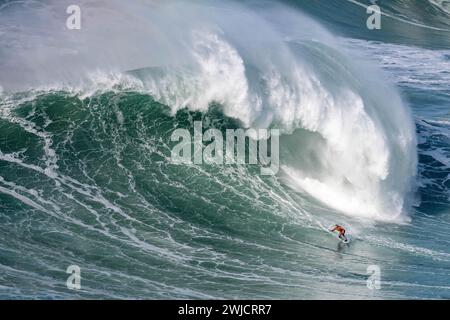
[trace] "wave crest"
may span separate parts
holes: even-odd
[[[146,91],[172,108],[173,114],[183,108],[204,111],[213,103],[222,104],[224,115],[240,120],[244,127],[279,127],[284,133],[281,146],[283,171],[288,174],[291,185],[304,191],[330,206],[349,214],[382,219],[394,220],[404,215],[416,170],[415,130],[411,117],[396,91],[386,84],[383,76],[370,65],[358,61],[353,54],[340,47],[337,40],[311,18],[278,5],[263,4],[251,9],[236,3],[203,2],[189,3],[181,1],[149,7],[139,1],[126,8],[117,0],[97,4],[96,26],[104,25],[100,31],[127,17],[135,18],[132,40],[128,39],[130,30],[116,30],[116,42],[99,41],[100,37],[82,33],[72,38],[65,53],[48,52],[47,59],[38,65],[30,65],[28,57],[22,61],[29,73],[40,75],[33,83],[62,83],[81,82],[87,88],[98,82],[99,75],[134,69],[126,77],[134,86]],[[73,57],[74,50],[78,50],[74,65],[63,75],[43,70],[55,62],[63,64]],[[20,63],[24,56],[6,57],[3,63]],[[51,42],[63,41],[60,34],[55,34]],[[156,21],[142,19],[145,14]],[[145,43],[136,43],[136,39],[146,39]],[[155,51],[146,58],[142,53]],[[100,54],[100,46],[108,55]],[[20,34],[22,40],[30,35]],[[92,81],[93,70],[97,80]],[[84,6],[93,6],[87,1]]]

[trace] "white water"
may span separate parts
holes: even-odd
[[[403,219],[408,208],[407,197],[412,187],[416,170],[415,130],[410,115],[398,94],[380,73],[369,65],[337,52],[346,52],[331,35],[309,17],[277,5],[250,10],[236,3],[178,1],[168,3],[137,1],[125,6],[119,1],[80,2],[84,21],[80,31],[64,31],[66,1],[51,1],[46,5],[32,3],[33,11],[25,5],[11,5],[0,12],[0,29],[7,34],[0,42],[15,49],[0,54],[0,83],[7,91],[24,90],[28,86],[61,86],[102,89],[117,81],[117,77],[111,80],[108,75],[129,70],[150,67],[163,68],[164,72],[156,75],[150,71],[142,78],[131,80],[141,90],[145,90],[171,107],[173,113],[185,107],[205,111],[213,101],[223,105],[225,115],[239,119],[244,127],[278,127],[288,135],[300,128],[312,133],[317,139],[281,146],[294,154],[302,153],[303,163],[285,162],[283,168],[290,178],[292,186],[347,214],[386,220]],[[315,162],[313,167],[302,165],[305,161]],[[14,29],[8,27],[18,21],[23,22]]]

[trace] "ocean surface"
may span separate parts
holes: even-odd
[[[0,299],[450,299],[450,2],[434,0],[377,0],[381,10],[381,30],[369,30],[366,25],[368,1],[338,0],[243,1],[78,1],[82,16],[81,30],[68,30],[66,9],[72,1],[0,1]],[[193,130],[193,121],[202,121],[204,129],[280,129],[280,171],[275,175],[260,175],[260,165],[174,164],[171,158],[171,135],[175,129]],[[81,275],[79,291],[67,288],[68,266],[79,266]],[[344,244],[326,230],[335,223],[345,226],[352,242]],[[373,270],[379,270],[379,289],[367,284]]]

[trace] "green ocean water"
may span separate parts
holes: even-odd
[[[28,55],[12,54],[4,48],[13,48],[17,54],[34,45],[21,30],[9,29],[8,22],[23,22],[31,12],[49,13],[56,5],[50,1],[48,7],[32,6],[18,13],[22,6],[10,4],[0,11],[0,57],[4,58],[0,64],[0,202],[0,299],[237,299],[450,299],[449,202],[450,63],[446,32],[393,22],[396,31],[411,30],[409,41],[401,34],[371,33],[330,10],[339,7],[346,15],[366,17],[364,9],[347,1],[296,1],[288,10],[251,3],[244,7],[215,3],[205,26],[207,35],[193,45],[193,57],[201,61],[191,65],[189,56],[181,65],[157,68],[130,64],[118,79],[115,73],[104,72],[80,86],[68,81],[74,71],[59,64],[65,54],[76,60],[83,52],[57,54],[50,50]],[[274,176],[262,176],[259,165],[216,165],[174,164],[170,157],[175,143],[169,138],[175,129],[193,130],[193,123],[201,120],[205,129],[281,128],[280,147],[281,172]],[[445,29],[445,11],[434,4],[419,15],[419,3],[411,13],[402,1],[392,1],[388,11],[434,26]],[[134,16],[137,31],[147,15],[172,22],[171,11],[155,11],[151,4],[137,1],[130,5],[115,3],[110,7]],[[312,40],[298,29],[312,20],[326,25],[327,29],[340,34],[332,45],[320,30]],[[81,290],[68,290],[66,269],[73,264],[81,268]],[[347,246],[325,230],[336,223],[346,226],[352,241]],[[149,49],[160,50],[157,44],[178,42],[172,30],[164,30],[162,43],[152,32]],[[373,290],[368,287],[371,265],[380,268],[381,289]],[[186,4],[186,20],[199,14],[207,3]],[[113,62],[120,64],[124,55],[134,63],[140,56],[135,52],[118,50]],[[301,23],[286,34],[285,23],[275,24],[281,17]],[[88,56],[96,54],[97,47],[81,36],[75,39],[90,48]],[[84,66],[108,60],[111,56],[98,54],[97,60],[86,60]],[[43,27],[47,38],[56,43],[59,37]],[[15,59],[22,63],[15,73],[8,74]],[[262,38],[254,29],[276,30]],[[429,36],[410,36],[418,29]],[[30,78],[21,76],[21,71],[29,71]],[[40,61],[29,70],[29,61]],[[244,30],[249,20],[255,26]],[[356,58],[345,56],[350,51]]]

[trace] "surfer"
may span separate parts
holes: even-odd
[[[346,236],[345,235],[346,229],[341,226],[336,224],[330,231],[330,232],[334,232],[335,231],[339,232],[339,238],[344,241],[347,242],[348,240]]]

